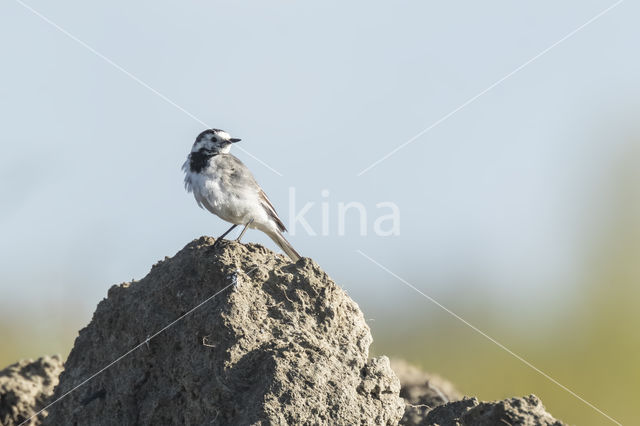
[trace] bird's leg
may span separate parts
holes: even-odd
[[[237,237],[236,241],[239,242],[246,231],[248,227],[254,220],[255,219],[251,219],[245,226],[238,237]]]
[[[223,234],[218,238],[216,239],[212,248],[216,248],[218,245],[226,235],[230,233],[237,225],[238,224],[235,224],[230,228]]]

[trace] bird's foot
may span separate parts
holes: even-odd
[[[235,224],[229,228],[226,232],[216,239],[212,247],[212,249],[216,249],[227,234],[229,234],[237,225]]]

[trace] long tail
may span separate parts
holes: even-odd
[[[301,257],[291,245],[279,231],[267,232],[267,235],[282,249],[293,262],[297,262]]]

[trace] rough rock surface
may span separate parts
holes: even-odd
[[[511,398],[494,402],[480,402],[475,398],[468,398],[438,406],[429,412],[421,425],[436,426],[454,425],[459,426],[492,426],[499,425],[522,426],[563,426],[564,424],[554,418],[547,412],[539,399],[534,394],[521,398]]]
[[[45,401],[53,394],[54,388],[58,383],[58,377],[63,368],[62,362],[59,356],[46,356],[35,360],[23,360],[0,371],[0,425],[7,426],[21,424],[39,411],[46,405]],[[40,424],[43,418],[47,416],[47,412],[43,411],[26,424],[33,425]]]
[[[400,385],[386,357],[368,360],[368,351],[372,338],[359,307],[311,259],[302,259],[294,264],[258,245],[224,242],[214,251],[212,238],[202,237],[188,245],[173,257],[157,263],[143,280],[111,287],[107,298],[100,302],[89,325],[81,330],[67,361],[55,397],[61,395],[108,365],[112,365],[52,407],[44,424],[345,424],[397,424],[403,414],[404,404],[399,395]]]
[[[426,416],[428,412],[437,406],[453,401],[456,401],[462,398],[462,394],[457,391],[453,384],[437,375],[425,372],[401,359],[391,359],[391,365],[392,369],[396,374],[400,380],[401,386],[400,396],[405,399],[405,412],[400,424],[405,425],[419,425]]]

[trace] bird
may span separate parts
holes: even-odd
[[[182,168],[185,174],[184,182],[187,192],[192,192],[198,205],[233,225],[214,242],[214,249],[223,238],[239,225],[245,226],[236,240],[240,240],[248,228],[257,229],[263,232],[275,242],[293,262],[297,262],[301,257],[283,235],[286,228],[266,194],[257,182],[248,167],[233,155],[229,153],[232,145],[242,139],[233,138],[226,131],[212,128],[203,131],[197,136]]]

